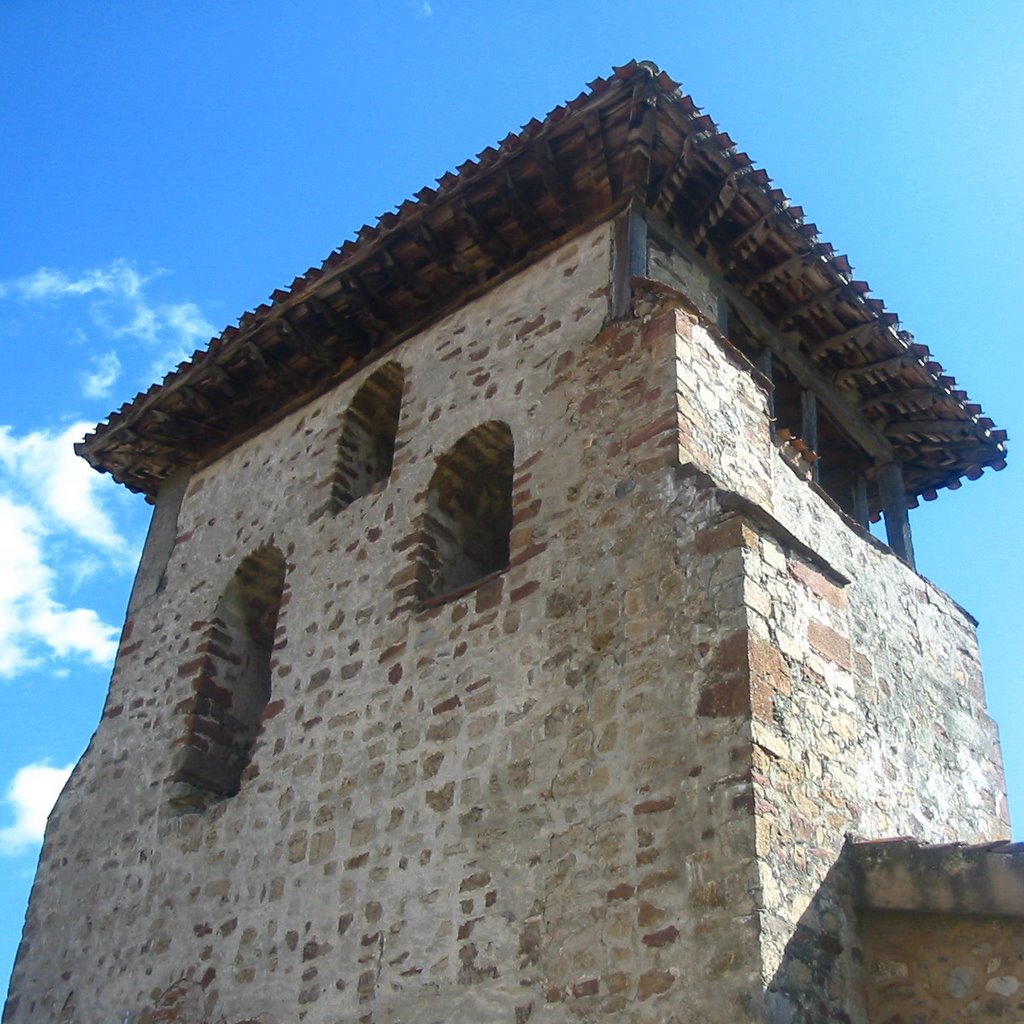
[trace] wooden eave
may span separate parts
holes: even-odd
[[[820,379],[826,379],[888,439],[901,460],[910,501],[1004,464],[1006,435],[970,403],[925,347],[898,329],[898,318],[853,277],[851,267],[753,163],[664,73],[646,63],[633,62],[590,84],[589,91],[521,129],[381,218],[251,312],[155,385],[116,411],[75,449],[95,467],[150,498],[176,468],[209,460],[255,429],[328,388],[440,317],[628,205],[649,210],[702,254],[734,289],[759,310]]]

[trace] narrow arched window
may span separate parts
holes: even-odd
[[[439,459],[428,489],[427,504],[422,521],[420,560],[418,576],[420,597],[424,599],[452,592],[507,567],[509,562],[509,543],[512,521],[513,439],[508,424],[492,420],[475,428],[464,435]]]
[[[225,588],[203,639],[186,720],[186,730],[172,781],[171,806],[179,813],[201,810],[216,801],[238,793],[244,770],[251,760],[261,718],[271,693],[271,660],[284,587],[285,561],[277,547],[261,548],[244,559]]]
[[[404,372],[399,364],[390,361],[368,377],[356,393],[343,418],[331,490],[330,509],[335,514],[388,479],[392,468],[404,386]]]

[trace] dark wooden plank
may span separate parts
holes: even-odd
[[[888,329],[884,322],[877,320],[871,320],[841,333],[822,340],[810,346],[810,352],[813,358],[822,356],[834,351],[840,351],[850,344],[868,336],[876,331],[883,331],[888,333]]]
[[[908,502],[900,462],[893,461],[878,467],[878,485],[885,523],[888,544],[897,555],[913,569],[915,562],[910,523],[908,513]]]
[[[820,455],[819,449],[818,426],[818,405],[815,393],[809,389],[803,389],[801,393],[801,437],[804,442],[815,454]],[[816,459],[811,465],[812,479],[818,481],[820,473],[818,461]]]
[[[901,355],[853,367],[848,367],[837,372],[834,377],[835,384],[842,384],[849,381],[855,381],[862,377],[869,375],[878,375],[884,377],[893,377],[899,374],[902,370],[917,366],[923,373],[927,372],[916,357],[909,355]]]
[[[632,277],[647,275],[647,222],[635,208],[629,207],[616,217],[615,226],[612,278],[612,317],[618,320],[630,315],[632,291],[630,282]]]
[[[869,511],[866,479],[863,473],[858,473],[853,480],[852,489],[852,503],[854,519],[866,530],[869,526]]]

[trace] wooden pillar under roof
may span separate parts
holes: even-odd
[[[765,346],[757,358],[756,366],[759,370],[770,382],[774,383],[773,368],[773,354],[771,348]],[[775,430],[775,406],[774,391],[769,391],[767,397],[768,414],[772,422],[772,430]]]
[[[865,529],[869,529],[869,511],[867,491],[867,482],[863,473],[858,473],[852,484],[852,500],[854,519]]]
[[[631,304],[631,277],[646,277],[648,272],[648,251],[647,222],[639,210],[630,205],[615,218],[614,248],[612,280],[612,315],[614,319],[620,319],[629,315]]]
[[[806,446],[812,450],[817,457],[819,453],[818,420],[817,398],[814,392],[808,388],[801,391],[801,438]],[[819,465],[816,459],[811,465],[812,480],[819,481]]]
[[[895,461],[880,466],[878,472],[878,484],[885,522],[888,543],[895,553],[912,568],[916,568],[908,512],[908,507],[901,465]]]

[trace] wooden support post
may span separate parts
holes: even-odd
[[[806,446],[810,448],[816,455],[820,455],[819,450],[817,398],[813,390],[805,389],[801,393],[801,438]],[[819,478],[819,464],[816,460],[811,466],[812,479],[817,482]]]
[[[769,381],[774,382],[773,371],[773,355],[772,350],[768,347],[764,347],[758,357],[756,366]],[[774,391],[769,391],[767,398],[768,411],[772,424],[772,428],[774,431],[775,411]]]
[[[180,509],[192,475],[191,467],[184,467],[177,470],[160,484],[142,555],[128,604],[128,616],[132,614],[146,601],[161,589],[161,582],[174,546]]]
[[[646,277],[648,272],[647,222],[639,211],[631,206],[616,217],[612,283],[612,314],[614,319],[621,319],[629,315],[631,306],[631,290],[630,281],[632,277]]]
[[[716,324],[722,334],[728,337],[729,331],[729,305],[727,297],[724,292],[718,292],[716,299]]]
[[[916,568],[913,549],[906,494],[901,467],[897,461],[880,466],[878,473],[878,483],[885,521],[888,544],[898,556],[912,568]]]
[[[852,486],[852,497],[854,519],[865,529],[869,529],[869,514],[866,478],[862,472],[856,476]]]

